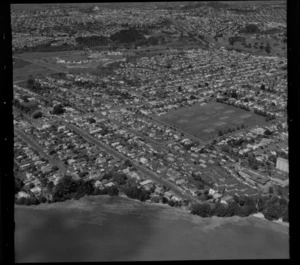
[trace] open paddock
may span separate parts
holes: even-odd
[[[235,128],[240,127],[242,124],[246,126],[251,126],[264,123],[266,119],[251,112],[250,112],[224,104],[216,102],[212,102],[201,107],[199,103],[191,107],[179,109],[168,113],[159,117],[160,120],[172,126],[176,126],[180,129],[205,141],[210,140],[218,136],[220,130],[224,131],[230,128]]]
[[[48,75],[55,72],[45,67],[39,66],[41,65],[32,64],[28,64],[21,68],[14,68],[13,66],[13,79],[14,81],[23,80],[27,80],[30,75],[32,75],[36,77],[47,75]]]

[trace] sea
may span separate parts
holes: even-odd
[[[202,260],[223,259],[284,259],[289,258],[289,227],[282,224],[272,222],[254,217],[240,218],[242,217],[222,218],[215,217],[209,218],[202,218],[198,216],[192,215],[185,211],[164,205],[145,203],[121,197],[97,196],[91,196],[75,200],[49,204],[42,204],[35,206],[15,206],[15,262],[53,262],[126,261]]]

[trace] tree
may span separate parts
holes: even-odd
[[[228,217],[230,217],[236,215],[236,214],[238,207],[239,207],[237,202],[235,201],[231,202],[230,202],[227,208],[225,216]]]
[[[124,165],[128,167],[132,167],[132,164],[130,160],[128,158],[124,163]]]
[[[168,199],[166,197],[162,197],[162,203],[164,204],[168,203]]]
[[[214,207],[213,210],[213,214],[219,217],[223,217],[226,216],[227,208],[225,205],[219,202],[217,202]]]
[[[78,188],[78,182],[74,181],[71,176],[67,175],[62,178],[59,181],[55,187],[53,193],[53,199],[56,201],[63,201],[71,198],[71,194],[77,193],[76,192]],[[49,182],[48,186],[50,184]]]
[[[202,217],[207,217],[211,216],[211,208],[210,204],[206,203],[202,203],[204,204],[193,204],[192,206],[191,213],[195,215],[198,215]]]
[[[19,204],[24,205],[25,203],[25,197],[21,197],[16,200],[16,204]]]
[[[207,194],[205,198],[207,200],[209,200],[213,198],[214,197],[210,194]]]
[[[271,48],[269,42],[265,48],[265,51],[269,54],[271,52]]]
[[[169,200],[168,203],[171,207],[174,207],[175,206],[175,202],[173,200]]]
[[[165,192],[169,190],[169,188],[164,185],[162,187],[164,191]]]
[[[54,165],[52,168],[53,171],[57,171],[59,169],[58,166]]]
[[[38,199],[39,201],[39,203],[45,203],[47,201],[46,197],[42,196]]]
[[[243,217],[249,216],[249,214],[250,214],[252,210],[249,206],[245,206],[243,207],[239,206],[238,208],[237,206],[236,213],[234,213],[238,216]]]
[[[32,88],[35,83],[35,79],[34,79],[33,75],[30,75],[27,80],[27,84],[29,88]]]
[[[116,186],[112,186],[110,187],[106,187],[105,189],[108,195],[113,196],[117,196],[119,195],[119,191],[117,187]]]
[[[32,118],[34,118],[34,119],[42,117],[43,115],[41,111],[36,111],[32,114]]]
[[[285,209],[282,214],[282,218],[283,222],[289,222],[289,214],[288,209]]]
[[[118,185],[122,185],[126,184],[127,176],[126,174],[122,173],[117,173],[113,174],[113,181],[117,183]]]
[[[150,197],[150,196],[149,192],[144,189],[142,189],[139,191],[138,198],[139,200],[144,202],[145,201],[149,199]]]
[[[264,209],[266,205],[267,199],[265,197],[261,196],[259,196],[257,200],[257,208],[258,212],[262,212]]]
[[[283,198],[279,198],[279,200],[278,201],[280,206],[282,206],[287,207],[288,205],[288,201],[287,200]]]
[[[93,118],[89,118],[88,121],[90,123],[95,123],[97,121]]]
[[[66,111],[65,110],[62,106],[63,105],[58,104],[60,105],[55,105],[53,108],[51,113],[57,115],[62,114]]]
[[[280,208],[279,204],[274,204],[272,205],[266,209],[263,213],[266,219],[271,220],[276,220],[280,218],[282,214],[281,212],[281,208]]]
[[[24,184],[22,180],[18,178],[15,178],[15,194],[17,194],[24,186]]]
[[[270,185],[269,189],[269,193],[273,194],[274,191],[272,187]]]
[[[48,181],[47,188],[48,190],[53,191],[51,190],[55,187],[53,182],[51,180],[49,183]]]

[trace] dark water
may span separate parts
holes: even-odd
[[[140,260],[179,260],[202,259],[220,259],[289,258],[289,243],[288,228],[281,225],[254,218],[241,219],[205,219],[195,216],[167,207],[147,204],[120,198],[101,197],[85,198],[80,200],[49,205],[28,207],[17,206],[15,212],[16,229],[15,234],[15,252],[16,262],[95,261]]]

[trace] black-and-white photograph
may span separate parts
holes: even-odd
[[[13,91],[13,170],[15,186],[14,195],[14,248],[15,262],[73,262],[271,259],[289,259],[289,141],[287,110],[288,95],[287,66],[287,1],[239,1],[79,3],[10,4],[12,44]]]

